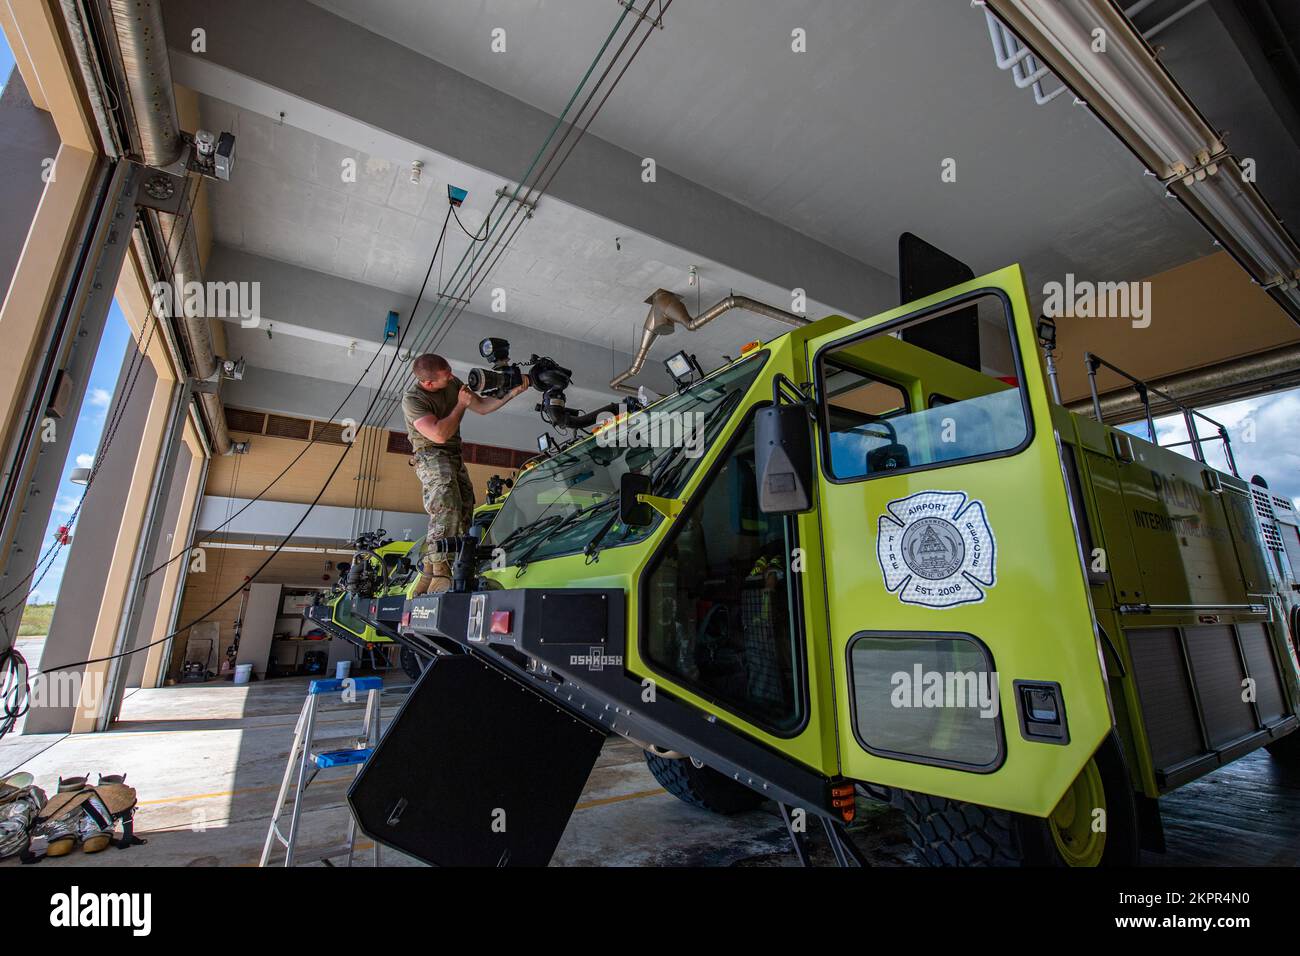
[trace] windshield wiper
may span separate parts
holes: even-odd
[[[589,564],[594,563],[598,558],[601,542],[618,520],[620,516],[617,509],[602,525],[584,547],[583,552]]]
[[[669,477],[669,473],[677,466],[686,446],[682,444],[673,447],[662,461],[658,462],[651,476],[651,494],[657,494]],[[619,518],[617,511],[602,525],[584,547],[583,551],[589,564],[597,560],[602,542]],[[726,416],[743,395],[743,390],[730,394],[714,409],[705,417],[705,426],[721,413]]]
[[[522,536],[561,519],[563,515],[558,513],[549,517],[543,516],[517,528],[500,541],[494,544],[498,547],[504,547],[517,540]]]
[[[601,501],[585,506],[567,514],[552,527],[536,539],[523,553],[515,563],[518,577],[525,570],[528,560],[540,547],[544,543],[552,538],[560,531],[573,525],[579,519],[601,509],[618,504],[618,497],[614,495]]]
[[[659,494],[672,470],[677,467],[686,447],[685,442],[674,446],[664,460],[657,464],[651,476],[651,494]],[[744,390],[729,393],[714,409],[707,413],[701,427],[702,432],[711,422],[720,417],[725,419],[744,396]]]

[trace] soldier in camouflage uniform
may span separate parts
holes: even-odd
[[[477,396],[455,376],[446,360],[436,354],[424,354],[415,359],[412,368],[416,382],[404,395],[402,405],[407,430],[414,452],[410,460],[422,485],[424,507],[430,518],[426,543],[438,539],[464,535],[470,527],[475,499],[473,487],[462,458],[460,423],[466,409],[472,409],[478,414],[490,414],[530,387],[527,375],[521,385],[502,399]],[[450,586],[451,572],[449,563],[426,556],[414,591],[415,595],[445,590]]]

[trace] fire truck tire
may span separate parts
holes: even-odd
[[[1017,866],[1025,864],[1025,856],[1016,815],[987,807],[909,791],[898,791],[897,796],[905,817],[909,838],[926,865],[938,867],[971,866]]]
[[[401,647],[399,657],[401,669],[413,680],[418,680],[424,671],[424,662],[421,657],[408,647]]]
[[[648,768],[659,784],[667,791],[687,804],[716,813],[727,815],[756,809],[766,800],[762,795],[744,785],[731,780],[709,767],[698,767],[688,758],[666,758],[647,751],[645,757]]]
[[[928,866],[1131,866],[1139,863],[1139,839],[1136,807],[1125,766],[1117,744],[1109,739],[1090,760],[1050,818],[1044,819],[909,791],[896,791],[896,802],[904,812],[910,840]],[[1104,810],[1105,825],[1100,833],[1092,826],[1098,809]]]

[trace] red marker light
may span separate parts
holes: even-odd
[[[508,610],[502,610],[491,612],[490,633],[497,634],[507,635],[511,633],[512,621],[512,612]]]
[[[831,807],[839,812],[842,819],[845,823],[851,823],[855,816],[855,786],[850,783],[840,783],[831,787]]]

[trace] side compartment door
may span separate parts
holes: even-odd
[[[1043,816],[1053,809],[1111,727],[1112,721],[1083,567],[1022,275],[1012,267],[812,340],[808,350],[818,403],[819,485],[831,653],[835,668],[842,772],[853,778]],[[926,334],[925,325],[936,321],[972,323],[979,333],[979,360],[962,353],[944,354],[943,338]]]

